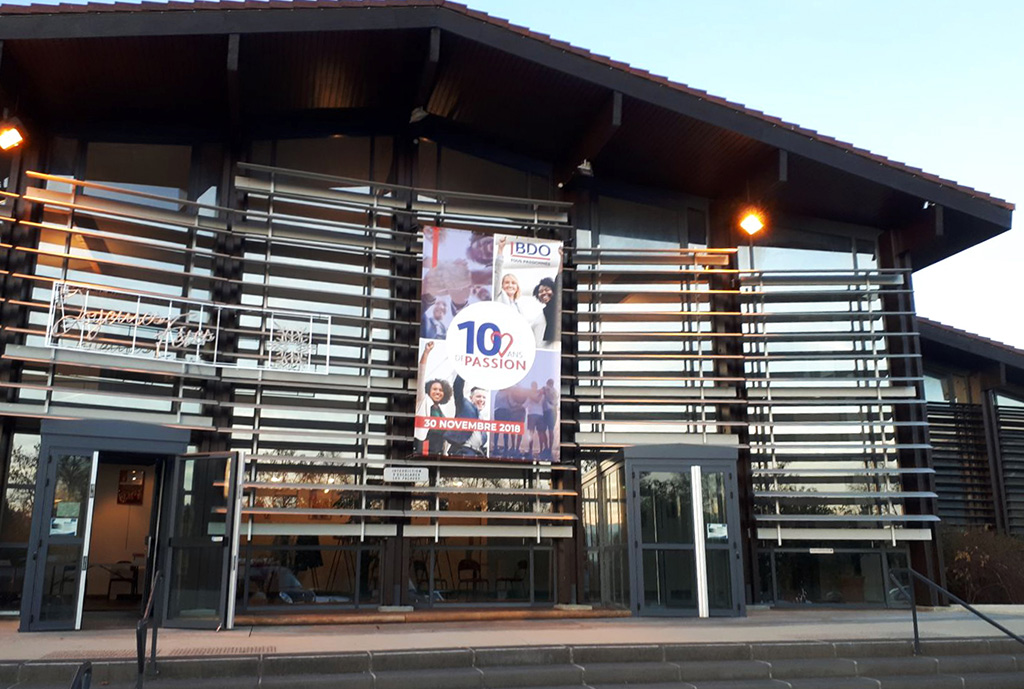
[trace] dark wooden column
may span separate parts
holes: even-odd
[[[983,393],[983,398],[981,404],[985,435],[986,450],[989,466],[990,482],[994,506],[995,525],[998,532],[1009,534],[1009,519],[1006,507],[1006,497],[1003,476],[1003,468],[1002,449],[1000,439],[999,414],[996,398],[996,390],[987,388]]]
[[[415,278],[421,268],[416,256],[414,235],[420,228],[411,213],[395,214],[395,229],[408,234],[404,252],[394,258],[393,272],[399,279],[392,281],[393,294],[399,300],[392,303],[392,318],[399,323],[394,326],[393,341],[403,346],[393,348],[391,358],[392,364],[404,368],[412,384],[409,388],[415,392],[417,369],[419,306],[420,293]],[[397,538],[388,538],[384,546],[383,588],[383,602],[387,605],[411,605],[407,583],[410,579],[409,565],[411,545],[403,534],[404,525],[410,520],[403,518],[397,521]],[[405,412],[403,416],[388,415],[388,435],[401,440],[390,440],[388,458],[404,458],[413,456],[414,446],[412,441],[414,429],[415,394],[405,394],[392,397],[392,411]],[[388,182],[407,187],[415,186],[418,160],[418,142],[411,131],[405,130],[395,136],[392,169],[395,177]],[[387,509],[410,511],[412,506],[412,497],[404,494],[388,494]],[[398,194],[406,209],[411,209],[414,198],[411,192],[402,190]],[[376,260],[372,255],[367,260]]]
[[[24,305],[31,297],[32,281],[15,276],[34,274],[35,255],[29,252],[0,248],[0,262],[5,272],[0,277],[0,291],[5,299],[0,304],[0,355],[4,352],[7,346],[22,341],[23,335],[11,329],[25,327],[28,317],[28,309]],[[36,247],[38,243],[38,230],[18,221],[32,219],[36,211],[35,205],[19,199],[8,198],[2,212],[6,219],[0,223],[0,241],[15,247]],[[14,154],[9,175],[9,191],[23,196],[30,187],[38,186],[43,183],[24,177],[25,169],[38,169],[44,157],[42,153],[44,145],[29,143],[28,147]],[[21,365],[10,360],[0,358],[0,381],[11,382],[20,379]],[[16,402],[17,390],[4,387],[1,399],[8,402]]]
[[[757,527],[754,518],[754,497],[753,478],[749,445],[747,392],[744,384],[737,384],[735,403],[719,405],[720,431],[735,435],[738,443],[737,496],[740,518],[739,527],[742,541],[744,585],[748,604],[756,602],[760,587],[758,562]],[[742,319],[736,315],[740,312],[739,279],[736,274],[715,274],[710,277],[712,311],[728,315],[715,316],[712,322],[712,333],[731,335],[713,337],[714,353],[728,358],[716,359],[714,369],[716,377],[745,378],[743,358],[743,340],[734,334],[742,332]],[[712,201],[709,211],[708,248],[736,248],[738,235],[735,223],[738,205],[729,199]],[[729,264],[730,269],[737,269],[737,255],[733,254]]]
[[[900,238],[890,231],[883,234],[879,241],[879,265],[883,268],[896,268],[905,270],[906,284],[893,288],[883,288],[881,292],[884,328],[887,333],[887,350],[891,356],[888,361],[890,375],[895,378],[916,378],[906,383],[914,389],[917,403],[893,404],[896,440],[899,445],[910,445],[916,448],[899,450],[899,463],[902,468],[933,468],[927,421],[927,407],[925,401],[920,343],[917,333],[916,315],[912,293],[911,268],[909,253],[901,250]],[[937,522],[928,525],[932,537],[930,541],[909,541],[910,563],[912,568],[940,585],[945,587],[945,575],[940,544],[940,527]],[[935,491],[934,474],[916,473],[901,476],[903,491]],[[909,498],[904,501],[905,513],[916,515],[936,515],[938,511],[937,500],[933,498]],[[934,599],[931,590],[920,584],[915,584],[914,595],[919,604],[931,604]]]
[[[244,262],[245,239],[233,233],[234,222],[245,208],[244,200],[234,184],[238,163],[244,157],[244,140],[239,118],[239,35],[229,35],[226,57],[226,78],[225,85],[229,103],[227,112],[222,114],[225,130],[224,145],[210,146],[201,152],[194,149],[190,185],[190,196],[194,201],[205,188],[207,178],[216,179],[219,189],[218,204],[235,212],[221,211],[218,216],[226,231],[217,233],[214,238],[214,256],[210,272],[215,279],[210,292],[212,301],[227,304],[240,304]],[[227,403],[234,402],[235,386],[218,378],[203,382],[204,397],[203,414],[209,417],[216,428],[230,428],[233,421],[233,406]],[[233,310],[222,312],[217,353],[223,361],[231,362],[238,347],[238,313]],[[230,450],[231,435],[205,432],[198,437],[198,450],[208,452]]]
[[[34,262],[32,253],[0,248],[0,265],[5,269],[0,278],[0,295],[4,296],[0,304],[0,356],[4,353],[8,345],[20,340],[23,336],[8,329],[12,326],[24,326],[28,317],[28,309],[18,303],[25,303],[31,292],[31,281],[14,277],[15,274],[31,274]],[[17,219],[26,217],[31,210],[31,204],[8,197],[0,210],[0,242],[14,246],[36,246],[37,231],[16,223]],[[37,166],[39,159],[39,146],[4,154],[12,157],[9,173],[9,192],[23,194],[28,183],[22,174],[26,165]],[[8,482],[9,458],[16,421],[13,417],[5,417],[0,425],[2,432],[0,439],[0,495],[4,494]],[[0,357],[0,381],[9,382],[20,380],[21,364]],[[17,398],[17,390],[11,387],[5,387],[0,398],[6,402],[14,402]]]
[[[575,188],[562,192],[562,200],[572,202],[569,227],[563,230],[560,237],[564,246],[562,281],[562,350],[561,369],[563,395],[560,405],[561,464],[573,467],[573,471],[553,471],[552,476],[553,488],[560,490],[573,490],[576,496],[556,499],[554,506],[555,512],[575,515],[576,519],[572,524],[573,534],[571,539],[554,539],[557,574],[557,604],[576,604],[585,602],[584,576],[586,565],[586,552],[585,531],[583,523],[581,457],[575,445],[575,440],[579,425],[578,404],[573,401],[577,394],[576,383],[578,372],[578,339],[575,335],[578,328],[577,276],[575,270],[574,251],[576,244],[576,228],[590,229],[591,194],[588,190]]]

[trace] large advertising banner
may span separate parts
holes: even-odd
[[[559,461],[562,242],[428,226],[423,237],[422,303],[415,433],[417,455]]]

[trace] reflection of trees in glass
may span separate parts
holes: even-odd
[[[29,534],[34,503],[36,476],[40,443],[36,442],[30,449],[16,441],[12,448],[9,467],[8,484],[0,520],[0,540],[7,542],[27,542]]]
[[[679,496],[690,496],[690,478],[688,474],[671,474],[668,480],[655,478],[651,476],[643,476],[641,483],[641,500],[642,508],[646,511],[652,509],[655,504],[670,501],[675,502]]]
[[[34,491],[29,489],[9,489],[5,499],[0,526],[0,541],[11,543],[27,543],[29,538],[34,500]]]
[[[452,502],[457,502],[457,511],[526,512],[534,511],[535,496],[524,496],[478,493],[471,492],[466,489],[496,490],[509,489],[524,489],[528,487],[528,481],[524,479],[516,479],[504,477],[473,477],[469,476],[457,477],[446,476],[439,480],[440,485],[461,488],[460,492],[442,497],[442,509],[451,509]],[[550,509],[550,503],[542,502],[540,506],[542,511]]]
[[[31,449],[26,449],[24,445],[15,444],[12,449],[8,477],[8,485],[25,485],[35,487],[40,446],[40,442],[36,442]]]
[[[809,497],[776,498],[765,496],[760,497],[761,501],[755,505],[755,514],[775,514],[775,501],[782,501],[781,514],[858,516],[900,513],[900,508],[895,505],[890,510],[888,505],[884,504],[881,496],[874,502],[841,503],[828,501],[841,499],[837,498],[814,497],[821,492],[851,493],[876,492],[885,488],[878,480],[865,479],[863,483],[852,481],[841,483],[809,483],[815,479],[800,473],[800,468],[790,468],[793,473],[781,474],[759,478],[756,490],[768,492],[783,492],[805,494]],[[778,462],[777,466],[772,468],[787,469],[787,462]],[[871,463],[866,463],[864,467],[871,468]]]
[[[91,468],[91,458],[83,456],[63,456],[58,459],[56,470],[56,490],[55,501],[73,501],[84,502],[87,493]]]
[[[689,473],[660,473],[642,475],[640,487],[641,530],[644,542],[693,542],[693,531],[691,479]]]
[[[260,507],[281,508],[358,509],[361,505],[361,494],[351,491],[340,490],[343,486],[356,484],[358,479],[351,466],[341,463],[328,463],[321,460],[345,459],[339,452],[321,451],[314,457],[302,455],[291,449],[277,449],[272,452],[273,459],[260,459],[257,465],[256,480],[260,482],[323,485],[323,489],[306,488],[286,489],[249,489],[253,505]],[[343,517],[342,521],[347,521],[348,517]]]

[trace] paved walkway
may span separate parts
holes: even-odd
[[[703,620],[668,618],[640,618],[466,622],[245,627],[229,631],[160,630],[158,654],[163,657],[325,653],[378,650],[546,645],[709,643],[779,641],[879,639],[908,639],[912,637],[910,611],[765,610],[752,608],[747,617]],[[16,620],[0,621],[0,660],[37,660],[121,658],[134,658],[134,629],[85,630],[78,632],[18,633]],[[936,608],[921,611],[921,634],[924,639],[995,636],[1001,633],[963,610]],[[978,606],[982,610],[1019,635],[1024,635],[1024,606]]]

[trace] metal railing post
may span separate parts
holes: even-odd
[[[890,572],[890,578],[900,592],[910,603],[912,615],[914,639],[914,655],[920,655],[920,646],[919,627],[916,600],[912,594],[899,582],[894,573]]]
[[[150,674],[155,675],[159,674],[156,661],[157,653],[157,638],[159,625],[154,623],[152,633],[150,666]]]
[[[70,689],[90,689],[92,676],[92,667],[91,662],[85,661],[78,668],[71,682]]]
[[[153,586],[150,592],[149,598],[141,619],[137,622],[136,633],[137,668],[136,689],[143,689],[146,666],[146,636],[151,618],[154,601],[162,579],[162,572],[158,570],[153,578]],[[156,664],[157,632],[158,625],[154,624],[153,628],[151,658],[151,673],[155,675],[157,671]]]
[[[915,579],[929,587],[934,601],[936,594],[942,594],[988,624],[994,627],[1024,646],[1024,638],[1014,633],[991,618],[931,580],[910,568],[906,568],[898,571],[905,571],[910,575],[911,579]],[[916,602],[912,594],[908,592],[896,578],[895,572],[890,572],[890,579],[907,598],[910,603],[913,618],[915,654],[920,654],[920,649],[917,610]]]

